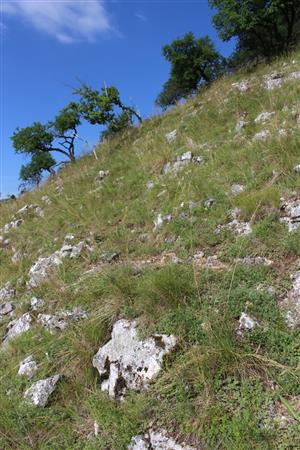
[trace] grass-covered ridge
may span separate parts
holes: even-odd
[[[262,77],[276,69],[288,73],[300,70],[300,56],[295,54],[250,74],[236,74],[219,81],[187,103],[162,116],[156,117],[124,135],[102,144],[97,150],[98,160],[92,154],[67,167],[45,185],[13,202],[1,205],[1,228],[24,204],[37,204],[44,209],[44,217],[26,216],[22,225],[8,233],[9,245],[0,249],[0,287],[9,280],[16,289],[16,317],[29,310],[29,300],[34,295],[45,300],[42,312],[49,313],[80,306],[90,313],[88,319],[70,324],[65,331],[52,335],[35,324],[30,331],[12,341],[1,355],[0,378],[0,449],[126,449],[132,437],[153,424],[160,426],[199,449],[287,449],[300,447],[299,428],[299,327],[293,330],[288,329],[280,303],[291,288],[290,275],[298,269],[300,250],[300,229],[291,233],[280,219],[281,197],[288,199],[300,195],[300,175],[292,169],[300,163],[299,140],[300,80],[287,81],[281,88],[269,91],[263,86]],[[155,332],[177,335],[179,348],[165,360],[164,369],[147,392],[129,394],[121,404],[114,403],[99,387],[99,378],[91,363],[93,355],[109,338],[111,325],[119,317],[138,318],[144,336]],[[92,250],[85,250],[79,258],[67,259],[38,288],[28,291],[26,285],[29,269],[39,256],[47,256],[62,247],[66,234],[75,234],[75,242],[85,240]],[[63,377],[45,409],[30,408],[24,403],[23,394],[33,381],[49,376],[59,372]],[[230,222],[229,211],[237,207],[241,209],[241,220],[251,223],[252,233],[236,237],[228,228],[216,233],[216,227]],[[203,164],[191,163],[176,173],[163,174],[164,165],[189,150],[203,158]],[[27,381],[17,376],[20,361],[32,353],[40,366],[33,380]],[[258,320],[260,326],[241,336],[237,335],[238,319],[243,311]],[[201,250],[205,257],[216,255],[224,267],[217,271],[195,263],[193,256]],[[258,256],[272,260],[274,264],[251,266],[239,263],[237,258]],[[119,260],[110,264],[102,262],[101,255],[106,252],[119,252]],[[254,119],[263,111],[276,112],[265,124],[255,124]],[[251,88],[242,94],[231,84],[249,78]],[[159,214],[173,216],[154,232],[154,221]],[[247,126],[240,132],[235,131],[236,123],[245,111]],[[264,141],[253,141],[254,134],[269,129],[270,137]],[[231,193],[232,184],[244,184],[245,190],[236,196]],[[177,140],[169,145],[165,135],[176,128]],[[100,185],[95,181],[99,170],[110,170]],[[284,427],[276,418],[280,413],[290,418]],[[10,317],[0,321],[0,331],[3,336]],[[18,250],[23,255],[15,264],[10,259]],[[98,437],[93,437],[93,425],[96,420],[100,430]],[[216,201],[210,209],[203,203],[211,197]],[[155,184],[151,189],[145,187],[150,180]],[[41,200],[47,194],[51,204]],[[195,207],[189,208],[189,201],[195,202]]]

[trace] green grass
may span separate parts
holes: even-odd
[[[33,294],[46,300],[42,312],[50,313],[80,305],[90,313],[89,319],[70,325],[65,332],[51,335],[36,325],[30,331],[11,342],[7,351],[1,353],[0,380],[0,449],[82,449],[125,450],[133,435],[144,432],[151,423],[163,427],[199,448],[235,450],[300,448],[298,412],[289,400],[300,397],[299,369],[300,331],[287,329],[278,301],[290,288],[289,275],[296,270],[300,252],[300,230],[288,234],[287,227],[279,222],[280,198],[300,191],[300,176],[292,171],[299,162],[300,129],[291,113],[282,110],[284,106],[300,110],[300,83],[296,81],[284,85],[281,89],[267,92],[261,85],[261,76],[281,67],[283,60],[278,60],[251,73],[238,73],[221,80],[186,103],[165,114],[145,121],[143,125],[99,146],[96,160],[93,154],[87,155],[36,190],[1,206],[1,226],[10,221],[17,210],[27,203],[36,203],[44,208],[45,218],[28,216],[20,227],[9,232],[10,246],[0,250],[0,287],[9,280],[17,289],[17,316],[29,310],[29,301]],[[163,370],[147,392],[131,393],[121,405],[113,402],[101,391],[98,376],[91,363],[93,355],[109,339],[111,326],[118,317],[139,318],[141,337],[155,332],[176,334],[178,341],[177,351],[165,358]],[[72,260],[68,259],[31,293],[25,288],[29,269],[39,256],[46,256],[60,248],[68,233],[73,233],[78,241],[85,240],[93,249]],[[17,376],[19,362],[32,353],[40,365],[33,381],[58,373],[62,374],[62,380],[45,410],[29,408],[23,402],[23,392],[32,383]],[[236,237],[228,230],[215,234],[216,226],[228,222],[228,210],[240,207],[243,220],[252,220],[253,231],[249,236]],[[189,149],[205,158],[204,165],[190,164],[176,174],[163,175],[163,165]],[[207,255],[217,255],[227,268],[219,271],[195,268],[190,257],[200,249]],[[244,310],[262,325],[241,338],[237,336],[238,318]],[[164,252],[173,252],[183,261],[178,264],[136,266],[136,262],[157,257]],[[245,256],[264,256],[275,261],[272,267],[247,267],[235,264],[233,259]],[[269,412],[279,401],[286,407],[291,419],[287,426],[280,428]],[[243,95],[232,89],[231,84],[244,78],[251,79],[252,89]],[[120,251],[120,262],[101,266],[101,253]],[[154,231],[154,219],[160,213],[173,215],[173,221],[164,224],[159,232]],[[235,131],[238,114],[247,111],[248,126],[238,135]],[[264,125],[255,125],[254,120],[262,111],[275,111],[275,115]],[[253,135],[264,129],[271,130],[272,137],[264,142],[252,142]],[[100,188],[94,180],[101,168],[110,171]],[[238,196],[231,195],[230,186],[235,183],[242,183],[246,190]],[[12,247],[25,253],[23,259],[15,264],[11,263]],[[177,142],[168,145],[164,134],[177,128]],[[287,137],[280,137],[277,130],[282,127],[294,131]],[[206,209],[203,202],[210,197],[216,199],[213,208]],[[96,420],[100,428],[99,437],[93,437],[93,425]],[[3,336],[9,318],[0,322],[0,331]],[[275,294],[256,288],[274,286]],[[299,63],[287,67],[290,72],[300,69]],[[43,204],[42,195],[50,197],[51,205]],[[192,200],[198,204],[191,212],[187,204]],[[83,274],[94,266],[98,266],[98,272]],[[155,184],[149,191],[145,185],[151,179]],[[300,57],[297,53],[288,57],[287,62]]]

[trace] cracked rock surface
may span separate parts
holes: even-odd
[[[36,382],[28,389],[26,391],[24,395],[24,399],[31,405],[39,407],[43,407],[47,404],[49,396],[53,393],[60,378],[60,375],[56,375]]]
[[[121,319],[114,324],[110,341],[102,347],[99,350],[93,359],[93,366],[98,370],[101,380],[101,389],[107,392],[112,398],[122,399],[127,389],[139,391],[148,387],[149,381],[157,375],[161,368],[164,356],[172,350],[176,344],[176,338],[171,335],[155,335],[144,340],[139,339],[136,321],[132,321]]]
[[[151,429],[144,434],[133,437],[131,442],[129,446],[128,445],[128,450],[196,450],[196,449],[186,445],[185,443],[179,444],[172,438],[167,434],[165,430],[159,430],[155,431]]]

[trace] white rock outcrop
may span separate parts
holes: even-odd
[[[262,130],[262,131],[255,134],[253,138],[254,141],[266,141],[271,135],[270,131],[268,130]]]
[[[25,215],[29,213],[31,213],[39,217],[44,217],[44,212],[42,208],[38,205],[32,204],[26,204],[26,205],[17,211],[16,215]]]
[[[41,284],[47,277],[50,271],[55,267],[59,266],[63,262],[62,260],[66,257],[74,258],[79,256],[85,247],[84,242],[80,242],[76,245],[64,244],[60,250],[56,251],[48,257],[40,257],[32,266],[29,271],[29,279],[27,283],[27,287],[31,288],[35,288]]]
[[[255,327],[259,326],[259,324],[256,319],[253,318],[248,315],[247,313],[243,312],[242,313],[239,319],[239,323],[238,334],[242,335],[245,331],[252,331]]]
[[[33,377],[36,372],[38,368],[37,364],[32,355],[30,355],[22,361],[21,362],[19,366],[18,375],[29,379]]]
[[[300,225],[300,197],[299,197],[292,200],[286,201],[283,199],[283,202],[281,206],[281,212],[283,215],[280,220],[283,223],[287,224],[289,232],[295,231]]]
[[[287,324],[289,328],[294,329],[300,325],[300,270],[291,275],[292,289],[288,293],[286,297],[283,301],[283,307],[285,311],[285,315]]]
[[[245,186],[240,184],[233,184],[230,189],[230,190],[233,195],[237,195],[243,192],[244,192],[245,188]]]
[[[5,335],[3,340],[3,344],[7,344],[11,339],[16,337],[30,330],[32,323],[32,319],[29,313],[25,313],[19,318],[10,322],[7,327]]]
[[[44,407],[47,403],[50,395],[53,393],[60,378],[60,375],[55,375],[46,379],[40,380],[33,384],[30,388],[25,391],[24,398],[27,402],[33,406],[40,407]]]
[[[240,82],[232,83],[232,87],[242,93],[248,91],[250,88],[250,81],[248,80],[243,80]]]
[[[275,115],[275,112],[262,112],[262,113],[258,115],[254,121],[257,124],[263,124],[268,120]]]
[[[15,308],[14,304],[10,303],[2,303],[4,304],[0,304],[0,320],[5,316],[9,316],[13,313]]]
[[[250,223],[248,222],[244,222],[239,219],[241,212],[239,208],[236,208],[230,211],[229,212],[230,218],[232,219],[229,223],[222,225],[223,224],[218,225],[215,231],[216,234],[218,234],[223,230],[229,230],[233,232],[237,236],[250,234],[252,232],[252,228]]]
[[[2,288],[0,288],[0,301],[5,301],[9,300],[14,297],[16,293],[15,290],[16,289],[13,289],[11,284],[8,280]]]
[[[128,445],[128,450],[197,450],[189,446],[184,443],[178,444],[173,438],[169,436],[165,430],[153,430],[151,429],[144,434],[133,437],[131,442],[129,446]]]
[[[102,347],[99,350],[93,359],[93,366],[98,370],[101,381],[101,390],[108,392],[109,396],[118,399],[122,399],[127,390],[132,390],[139,391],[148,387],[149,382],[158,374],[161,369],[164,356],[172,350],[176,344],[176,339],[174,336],[162,335],[155,335],[142,341],[138,335],[137,322],[123,319],[115,323],[112,330],[111,339]]]
[[[168,142],[168,143],[172,143],[176,141],[177,135],[177,131],[176,129],[166,134],[165,136]]]
[[[172,220],[173,216],[170,214],[166,215],[158,214],[154,221],[154,231],[156,231],[160,230],[165,222],[169,222]]]

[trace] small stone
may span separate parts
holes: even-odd
[[[39,323],[52,334],[53,334],[57,331],[61,331],[65,330],[67,326],[67,322],[61,317],[55,315],[45,314],[39,314],[37,320],[38,324]]]
[[[109,171],[107,170],[101,170],[98,172],[97,179],[98,181],[102,181],[103,179],[109,175]]]
[[[168,142],[168,143],[172,143],[176,141],[177,135],[177,131],[176,129],[171,132],[166,134],[165,136]]]
[[[9,300],[15,296],[15,289],[13,289],[10,282],[7,282],[0,290],[0,301],[4,301]]]
[[[100,256],[100,260],[104,263],[108,263],[109,264],[113,262],[115,262],[119,259],[120,255],[120,253],[118,252],[105,252]]]
[[[286,223],[288,227],[289,232],[292,232],[296,230],[300,225],[300,198],[296,198],[298,199],[287,201],[283,201],[282,205],[281,206],[281,212],[286,215],[284,215],[280,220],[282,223]]]
[[[15,306],[11,303],[3,303],[5,304],[0,304],[0,319],[4,316],[12,314],[15,308]]]
[[[210,198],[204,201],[204,206],[209,209],[214,205],[215,201],[215,199],[214,198]]]
[[[299,164],[295,166],[293,170],[297,173],[300,173],[300,164]]]
[[[38,368],[36,361],[34,360],[32,355],[30,355],[30,356],[23,360],[20,364],[18,372],[18,375],[21,376],[27,377],[29,379],[33,377]]]
[[[191,161],[192,159],[192,152],[190,151],[188,151],[182,154],[182,155],[178,157],[180,161]]]
[[[50,205],[52,203],[50,199],[47,195],[44,196],[40,199],[47,204]]]
[[[163,226],[164,222],[170,222],[172,219],[172,215],[166,215],[158,214],[158,215],[154,221],[154,231],[158,231]]]
[[[275,115],[275,112],[262,112],[262,113],[258,115],[254,121],[257,124],[263,124],[268,120]]]
[[[231,193],[235,195],[239,194],[243,192],[244,192],[245,188],[244,185],[238,184],[233,184],[231,187]]]
[[[256,133],[253,138],[254,141],[263,141],[267,140],[270,136],[270,131],[268,130],[263,130],[263,131]]]
[[[244,331],[250,331],[254,329],[255,327],[259,325],[257,321],[244,312],[243,312],[240,317],[239,322],[239,327],[238,331],[241,333]]]
[[[55,375],[46,379],[40,380],[35,383],[26,391],[24,395],[24,399],[30,404],[34,406],[41,407],[45,407],[48,401],[50,395],[53,393],[60,378],[60,375]]]
[[[270,74],[263,76],[263,79],[265,84],[265,88],[268,90],[273,90],[273,89],[281,87],[283,83],[284,79],[284,78],[283,74],[276,71]]]
[[[32,310],[35,311],[43,307],[45,303],[43,299],[35,297],[32,297],[30,301],[30,305]]]
[[[288,328],[294,329],[300,325],[300,270],[291,275],[292,289],[288,293],[286,297],[283,301],[282,305],[285,311],[285,315]]]
[[[156,184],[152,181],[148,181],[146,184],[147,189],[149,190],[153,189],[153,188],[155,185]]]
[[[238,121],[236,125],[235,130],[237,132],[239,132],[243,129],[248,125],[248,122],[242,119]]]
[[[155,430],[151,429],[142,435],[138,435],[132,438],[130,445],[126,448],[129,450],[197,450],[183,443],[180,444],[167,434],[166,430]]]
[[[243,80],[240,82],[232,83],[232,87],[242,93],[248,91],[250,88],[250,84],[249,80]]]
[[[72,250],[70,254],[70,259],[78,257],[82,252],[85,246],[85,243],[82,241],[77,244],[78,245],[73,246]]]

